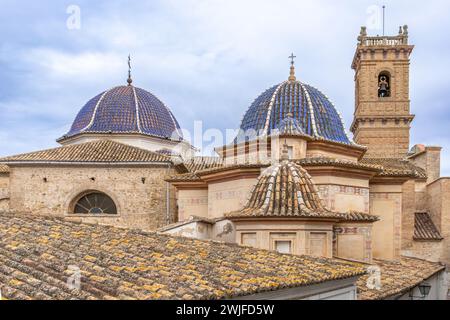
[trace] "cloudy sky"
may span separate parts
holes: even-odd
[[[196,120],[203,120],[203,129],[216,128],[222,130],[238,127],[243,114],[254,99],[267,88],[286,79],[289,71],[288,55],[293,52],[297,55],[296,66],[297,76],[302,81],[317,87],[328,95],[342,114],[347,128],[351,123],[354,106],[353,72],[350,67],[360,26],[368,25],[370,34],[381,34],[377,8],[386,3],[386,33],[397,34],[399,25],[408,24],[410,28],[410,42],[416,45],[411,64],[411,89],[412,111],[417,116],[412,128],[412,144],[443,145],[443,173],[450,176],[450,115],[448,111],[450,70],[450,19],[450,1],[412,1],[316,0],[312,1],[218,0],[110,1],[32,1],[0,0],[0,27],[2,34],[0,45],[0,156],[57,146],[55,139],[67,132],[77,112],[89,99],[105,89],[126,83],[128,53],[132,55],[134,84],[152,92],[172,108],[182,127],[192,131]],[[213,142],[205,141],[201,148],[207,154]]]

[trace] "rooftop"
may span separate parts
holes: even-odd
[[[302,286],[361,275],[365,273],[363,265],[341,260],[280,254],[275,252],[210,241],[204,241],[140,231],[97,225],[78,224],[60,219],[29,215],[16,215],[0,214],[0,284],[3,296],[9,299],[217,299]],[[79,269],[81,273],[81,286],[80,290],[67,288],[67,280]]]
[[[414,240],[423,241],[439,241],[443,239],[443,238],[439,231],[433,222],[430,215],[425,212],[419,212],[415,213],[414,236],[413,235]]]
[[[220,167],[224,165],[223,163],[223,159],[217,157],[199,156],[195,156],[197,157],[193,157],[190,159],[185,161],[184,164],[189,171],[190,172]]]
[[[409,177],[419,179],[426,179],[427,177],[426,171],[424,169],[417,166],[410,161],[405,159],[389,158],[363,158],[360,162],[361,164],[372,165],[377,165],[382,167],[382,171],[378,175],[383,177]]]
[[[64,146],[51,149],[16,155],[3,158],[0,158],[0,163],[6,163],[10,164],[17,163],[74,163],[78,162],[101,163],[106,163],[125,162],[129,163],[138,162],[170,162],[170,157],[160,154],[110,140],[98,140],[94,141],[78,144]]]
[[[9,173],[9,167],[6,165],[0,164],[0,173]]]
[[[242,210],[229,213],[226,216],[230,218],[251,218],[255,217],[298,218],[331,219],[353,221],[366,221],[373,222],[379,220],[376,216],[360,212],[342,213],[327,210],[323,204],[317,189],[310,176],[304,168],[292,161],[284,160],[281,163],[275,164],[264,170],[264,172],[259,176],[258,180],[251,193],[250,198]]]
[[[358,298],[361,300],[379,300],[405,294],[410,290],[440,271],[445,269],[445,266],[440,264],[414,258],[403,257],[398,261],[373,260],[373,265],[379,267],[381,272],[381,286],[380,290],[374,289],[369,289],[366,285],[369,275],[365,275],[359,278],[358,283]]]

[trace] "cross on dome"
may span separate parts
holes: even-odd
[[[296,57],[292,52],[291,55],[287,58],[291,59],[291,65],[294,65],[294,60]]]
[[[288,79],[290,81],[296,81],[295,70],[294,64],[294,60],[296,57],[292,52],[291,55],[287,58],[291,59],[290,75]]]

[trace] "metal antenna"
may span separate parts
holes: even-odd
[[[384,5],[382,6],[383,10],[383,36],[385,36],[385,10],[386,6]]]

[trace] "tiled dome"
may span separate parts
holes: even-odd
[[[292,162],[285,160],[268,168],[261,174],[248,202],[244,208],[240,213],[244,216],[270,216],[287,217],[291,216],[318,217],[336,217],[338,215],[325,209],[319,196],[317,189],[306,170]]]
[[[340,115],[336,110],[334,106],[326,96],[316,88],[296,80],[291,79],[280,84],[276,85],[262,93],[251,105],[245,114],[240,127],[240,132],[235,140],[238,143],[248,140],[252,140],[259,136],[269,135],[279,133],[284,134],[279,130],[287,128],[283,122],[290,114],[295,121],[294,127],[291,125],[294,121],[290,120],[289,128],[294,128],[294,132],[287,132],[287,134],[295,134],[306,135],[346,144],[352,144],[345,131],[342,119]]]
[[[268,168],[262,173],[253,189],[249,200],[242,210],[237,211],[226,214],[227,218],[291,218],[335,219],[342,221],[358,221],[373,222],[378,220],[378,217],[362,212],[355,212],[341,213],[329,210],[325,208],[316,187],[307,171],[299,165],[291,161],[287,160],[287,149],[283,150],[283,160],[279,163],[275,164]]]
[[[183,139],[179,124],[174,116],[167,106],[159,99],[149,92],[131,85],[126,86],[119,86],[103,92],[91,99],[86,104],[79,112],[74,121],[70,130],[62,139],[67,138],[84,133],[137,133],[162,138],[177,140]]]

